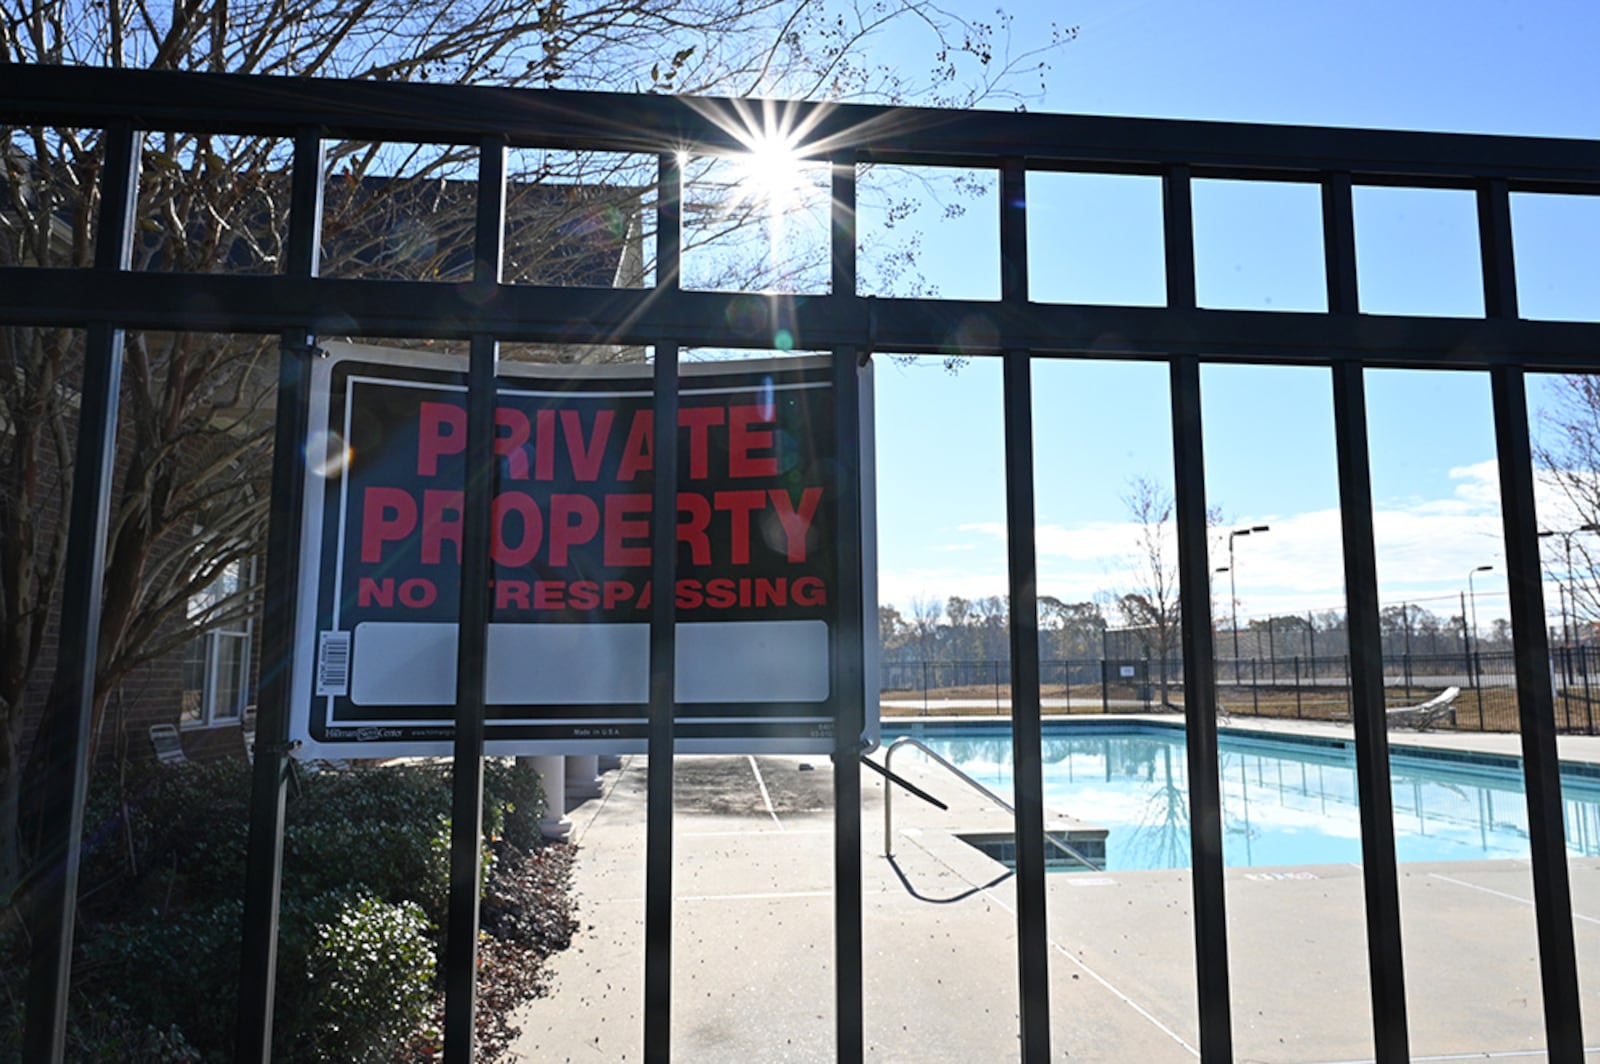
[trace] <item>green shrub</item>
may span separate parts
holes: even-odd
[[[320,929],[306,968],[306,979],[316,988],[311,1060],[333,1062],[388,1061],[394,1050],[420,1024],[428,1005],[436,960],[427,921],[420,908],[413,903],[391,904],[368,895],[353,899]]]
[[[538,774],[532,767],[530,758],[515,759],[492,759],[486,762],[484,787],[486,808],[492,807],[501,811],[504,838],[519,849],[528,851],[538,846],[542,840],[539,823],[545,813],[543,789]]]
[[[154,1027],[179,1026],[197,1049],[213,1056],[230,1045],[237,997],[242,902],[229,900],[188,911],[84,928],[79,957],[74,967],[74,982],[93,1005],[76,1013],[88,1019],[108,1010],[114,1016],[120,1007]]]
[[[128,1064],[145,1062],[167,1064],[197,1064],[205,1059],[176,1025],[159,1028],[138,1015],[135,1010],[113,996],[102,995],[92,999],[73,991],[70,1000],[64,1059],[83,1064]],[[7,978],[0,974],[0,981],[10,992],[0,1000],[0,1061],[21,1061],[25,1018],[20,986],[11,987]]]
[[[115,919],[155,909],[163,912],[242,896],[246,862],[250,784],[246,764],[238,761],[178,766],[130,765],[123,787],[100,785],[91,789],[85,820],[83,881],[86,916]]]
[[[132,766],[120,787],[97,786],[87,811],[83,901],[80,907],[79,957],[74,969],[74,1060],[227,1060],[231,1054],[237,991],[251,780],[247,765],[235,762],[148,768]],[[448,906],[450,778],[446,765],[406,764],[376,770],[303,774],[287,797],[273,1058],[285,1061],[390,1060],[397,1041],[416,1028],[436,977],[434,951]],[[484,762],[485,885],[494,855],[489,840],[502,834],[535,844],[542,797],[536,773],[505,758]],[[521,901],[534,893],[506,886],[489,907],[521,938],[533,939],[536,921],[521,914]],[[20,980],[0,979],[0,1059],[20,1032]]]

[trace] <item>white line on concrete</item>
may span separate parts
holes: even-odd
[[[776,833],[769,829],[759,829],[709,831],[699,832],[680,832],[676,837],[683,838],[751,837],[756,836],[769,836]],[[780,832],[792,836],[813,835],[832,835],[833,828],[789,829],[780,825]]]
[[[673,896],[674,902],[696,902],[801,899],[808,898],[830,898],[834,895],[832,890],[812,891],[738,893],[730,894],[684,895]],[[641,896],[615,899],[586,899],[586,901],[628,905],[642,905],[645,899]]]
[[[1118,999],[1178,1044],[1197,1059],[1201,1058],[1198,1049],[1133,999],[1057,942],[1051,937],[1050,942],[1051,947],[1101,985]],[[983,887],[983,893],[987,895],[1000,907],[1015,916],[1015,908],[989,887]],[[937,856],[923,847],[925,851],[938,860]]]
[[[758,765],[754,756],[748,755],[746,756],[753,773],[767,811],[780,831],[784,831],[784,826],[775,811],[771,799]]]
[[[1086,964],[1052,939],[1051,946],[1064,957],[1081,969],[1092,979],[1099,983],[1115,996],[1158,1029],[1176,1042],[1196,1059],[1201,1058],[1197,1048]]]
[[[1408,1058],[1415,1064],[1426,1064],[1426,1062],[1441,1062],[1467,1060],[1511,1059],[1522,1058],[1546,1058],[1546,1050],[1507,1050],[1505,1051],[1484,1051],[1463,1053],[1415,1056]],[[1345,1060],[1315,1062],[1315,1064],[1376,1064],[1375,1058],[1353,1058]],[[1600,1051],[1600,1047],[1586,1047],[1584,1051],[1586,1056]]]
[[[714,895],[678,896],[675,901],[718,901],[784,899],[833,897],[833,891],[829,890],[814,891],[753,893]]]
[[[1534,904],[1532,900],[1515,895],[1437,873],[1429,873],[1430,877],[1529,906]],[[1600,924],[1600,919],[1574,912],[1573,919],[1595,924]]]

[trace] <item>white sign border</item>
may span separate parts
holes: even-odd
[[[373,738],[323,743],[313,736],[310,728],[319,636],[317,610],[323,563],[321,556],[325,495],[311,469],[326,465],[326,454],[305,453],[305,503],[302,509],[300,568],[291,672],[290,737],[294,756],[303,759],[440,757],[453,753],[452,739],[396,741],[383,736],[402,722],[363,722],[355,731],[371,730]],[[880,742],[878,674],[874,422],[872,366],[868,362],[861,374],[859,421],[861,434],[861,520],[864,747],[874,750]],[[328,423],[333,370],[340,362],[352,360],[457,373],[465,372],[465,357],[324,340],[311,372],[309,432],[313,441]],[[598,738],[486,740],[485,756],[523,756],[645,753],[646,738]],[[778,737],[679,738],[674,745],[677,753],[831,754],[835,741],[831,734],[815,738]],[[638,366],[579,366],[502,362],[501,376],[516,376],[519,369],[545,377],[568,375],[586,380],[609,377],[640,381]],[[827,364],[828,358],[791,357],[682,364],[682,378],[737,369],[742,371],[783,370]],[[772,717],[773,722],[833,724],[833,717]],[[566,723],[600,728],[633,722],[587,718]],[[694,725],[749,721],[747,717],[694,717]],[[454,722],[406,720],[404,726],[449,727]],[[464,385],[430,386],[465,391]],[[684,387],[681,394],[700,394],[700,390]],[[526,394],[546,394],[531,388]]]

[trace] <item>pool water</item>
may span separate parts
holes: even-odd
[[[1335,745],[1224,735],[1219,740],[1225,865],[1243,867],[1359,862],[1362,856],[1353,751]],[[1184,733],[1179,729],[1046,737],[1043,746],[1045,807],[1110,830],[1106,842],[1107,870],[1173,869],[1190,867],[1187,764]],[[1452,761],[1392,751],[1390,764],[1397,854],[1399,861],[1455,861],[1528,858],[1529,852],[1525,800],[1520,771],[1503,764]],[[988,787],[1009,798],[1012,791],[1010,735],[1006,732],[956,737],[927,731],[917,737]],[[1567,848],[1573,855],[1600,856],[1600,784],[1591,779],[1563,777]],[[895,758],[919,756],[909,748]]]

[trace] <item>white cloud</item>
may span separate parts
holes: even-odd
[[[1456,489],[1457,498],[1467,503],[1491,509],[1498,510],[1500,502],[1498,461],[1493,458],[1485,461],[1449,469],[1449,477],[1458,482]]]
[[[1495,570],[1475,576],[1481,624],[1505,614],[1504,554],[1497,461],[1491,460],[1452,468],[1449,496],[1389,500],[1373,514],[1380,592],[1384,603],[1419,602],[1440,614],[1454,614],[1469,573],[1486,564]],[[1330,508],[1299,513],[1240,515],[1228,527],[1270,526],[1269,532],[1235,540],[1236,574],[1241,617],[1342,608],[1344,593],[1341,511]],[[1035,534],[1040,593],[1072,601],[1104,599],[1138,587],[1140,525],[1131,521],[1041,524]],[[881,599],[904,607],[915,597],[1004,595],[1007,590],[1004,521],[961,524],[955,531],[975,539],[930,546],[927,551],[964,555],[959,562],[898,569],[888,561],[880,564]],[[1542,527],[1572,528],[1581,523],[1550,478],[1539,476],[1534,483]],[[1211,568],[1227,565],[1225,529],[1212,537]],[[1213,601],[1223,610],[1229,595],[1227,574],[1213,575]],[[1546,588],[1552,615],[1556,609],[1554,585]],[[1168,548],[1168,563],[1177,566],[1174,542]]]

